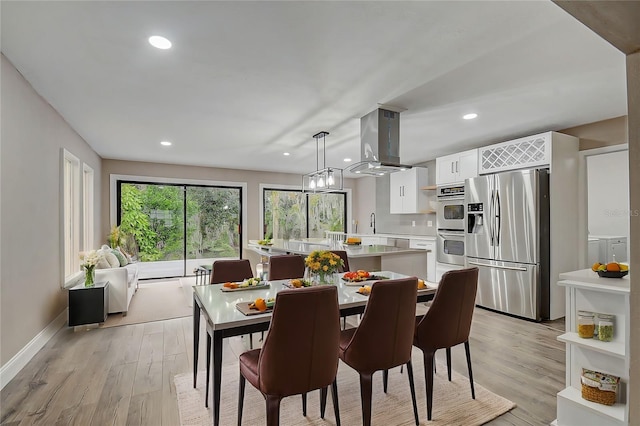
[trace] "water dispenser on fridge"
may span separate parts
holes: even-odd
[[[467,205],[467,233],[472,234],[484,234],[484,212],[483,203],[472,203]]]

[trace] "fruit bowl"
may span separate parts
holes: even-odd
[[[600,277],[609,278],[621,278],[625,276],[629,273],[628,269],[627,271],[597,271],[597,272]]]

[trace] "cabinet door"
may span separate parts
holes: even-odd
[[[403,213],[403,194],[405,178],[404,172],[396,172],[389,175],[390,183],[390,213],[392,214]]]
[[[469,178],[477,177],[478,175],[477,149],[466,151],[460,154],[457,164],[456,163],[457,168],[458,180],[463,181]]]
[[[458,154],[442,157],[436,158],[436,184],[438,185],[451,183],[457,181],[456,164],[458,160]]]

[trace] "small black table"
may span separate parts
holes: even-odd
[[[75,326],[88,324],[99,323],[106,321],[108,314],[109,292],[109,281],[98,282],[87,288],[83,282],[69,289],[68,301],[69,311],[69,317],[68,326]]]

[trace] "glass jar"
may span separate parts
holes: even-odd
[[[608,342],[613,340],[614,330],[614,315],[604,314],[598,314],[597,319],[598,331],[597,329],[598,339],[601,341]]]
[[[594,313],[587,311],[578,311],[578,333],[579,337],[584,338],[593,338],[594,336],[595,328]]]

